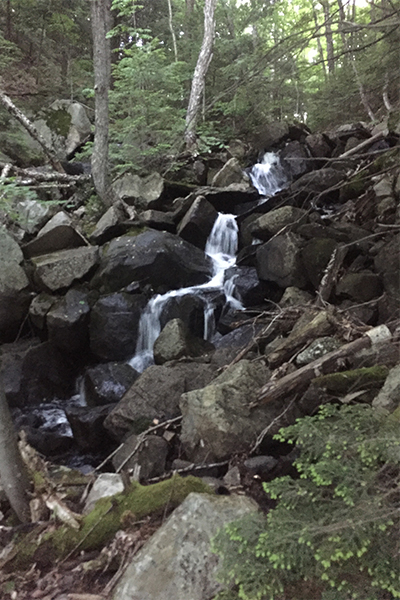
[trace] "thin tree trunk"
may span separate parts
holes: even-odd
[[[12,27],[11,6],[11,0],[7,0],[6,9],[6,38],[11,41],[12,39]]]
[[[12,508],[21,522],[30,522],[29,494],[30,483],[24,463],[19,452],[16,435],[1,380],[0,381],[0,476],[2,486]]]
[[[325,20],[325,34],[327,46],[327,55],[328,71],[330,74],[334,72],[335,67],[334,56],[333,36],[332,32],[331,19],[329,9],[329,1],[325,0],[321,2],[323,7]]]
[[[21,110],[17,108],[8,96],[0,90],[0,103],[5,107],[7,111],[19,121],[28,132],[34,140],[40,144],[55,170],[61,173],[65,172],[52,147],[50,147],[34,126],[22,112]]]
[[[201,102],[201,98],[205,84],[205,79],[212,57],[215,28],[215,17],[214,17],[217,0],[205,0],[204,13],[204,31],[203,40],[193,77],[188,107],[186,117],[185,140],[188,150],[194,150],[196,146],[195,138],[196,126],[196,122]]]
[[[327,79],[327,74],[326,63],[320,36],[318,33],[320,27],[318,21],[318,17],[314,4],[314,2],[312,2],[312,6],[314,22],[315,23],[317,38],[316,36],[318,50],[323,71],[325,80]]]
[[[344,9],[342,4],[342,0],[337,0],[339,8],[340,28],[342,35],[342,40],[351,65],[359,91],[361,101],[371,121],[375,121],[375,116],[369,103],[366,95],[364,87],[362,82],[357,68],[355,56],[351,53],[351,47],[348,42],[346,36],[343,31],[344,22],[345,14]]]
[[[92,0],[91,10],[93,45],[93,53],[95,92],[95,130],[93,150],[91,161],[93,181],[98,195],[106,206],[111,206],[115,199],[109,180],[108,165],[109,139],[109,100],[108,96],[110,83],[111,63],[111,53],[110,40],[106,38],[106,34],[111,28],[111,0]]]
[[[176,62],[178,62],[178,55],[176,38],[173,26],[173,20],[171,0],[168,0],[169,21],[169,26],[172,38],[175,61]]]

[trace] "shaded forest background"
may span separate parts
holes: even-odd
[[[323,0],[244,1],[218,0],[216,12],[216,30],[213,58],[207,74],[201,117],[198,124],[199,150],[216,149],[232,138],[250,139],[264,123],[274,120],[297,120],[306,123],[312,130],[351,120],[378,120],[399,102],[400,3],[395,0]],[[199,0],[113,0],[113,27],[111,34],[113,71],[110,112],[111,122],[111,161],[115,168],[155,166],[162,156],[176,153],[181,146],[191,81],[202,40],[204,3]],[[67,98],[79,101],[94,110],[90,3],[85,0],[4,0],[0,5],[0,67],[3,89],[29,115],[37,112],[57,98]],[[0,125],[4,127],[10,117],[1,111]]]

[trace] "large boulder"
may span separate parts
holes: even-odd
[[[160,436],[154,435],[148,435],[143,443],[139,443],[139,438],[134,434],[129,436],[119,448],[112,458],[112,462],[114,469],[118,472],[123,469],[132,471],[134,479],[138,481],[160,476],[164,473],[166,460],[169,448],[166,440]]]
[[[330,238],[319,238],[317,237],[307,242],[302,251],[302,259],[307,276],[316,289],[319,285],[325,270],[331,258],[333,253],[338,247],[338,243],[334,240]]]
[[[242,267],[232,267],[226,270],[225,275],[225,281],[226,281],[232,278],[233,288],[233,293],[235,298],[239,298],[244,307],[249,307],[262,304],[271,296],[271,286],[268,282],[259,280],[256,267],[244,266]]]
[[[326,167],[318,170],[312,171],[303,175],[293,183],[289,189],[293,192],[300,193],[306,196],[310,194],[321,194],[328,193],[332,187],[333,188],[343,181],[344,173],[341,171],[330,167]],[[335,198],[339,196],[338,191],[335,192]]]
[[[244,178],[244,173],[242,168],[238,159],[233,157],[227,161],[225,165],[216,173],[212,180],[212,187],[227,187],[232,184],[241,183],[246,183],[249,181]]]
[[[21,407],[38,404],[58,398],[62,399],[71,397],[75,390],[75,382],[77,373],[73,365],[58,349],[48,342],[42,343],[36,339],[25,342],[5,345],[1,347],[0,365],[6,396],[11,406]]]
[[[277,146],[280,142],[289,137],[289,126],[287,122],[283,121],[276,122],[264,123],[254,132],[252,143],[256,150],[261,151],[270,149]]]
[[[206,243],[218,214],[212,205],[202,196],[198,196],[178,226],[177,232],[183,239],[204,250]]]
[[[254,237],[261,240],[267,240],[280,231],[284,227],[290,225],[293,227],[297,227],[306,222],[308,213],[305,210],[290,206],[284,206],[271,211],[266,214],[261,216],[256,219],[252,226],[251,232]]]
[[[0,228],[0,254],[1,258],[0,265],[0,342],[10,342],[14,340],[26,318],[32,297],[29,281],[25,272],[19,263],[22,261],[22,253],[18,245],[7,233],[4,229]]]
[[[83,389],[86,402],[89,406],[110,404],[118,402],[124,395],[139,376],[139,373],[128,364],[120,362],[110,362],[86,369],[83,380]]]
[[[178,295],[170,297],[164,307],[160,316],[160,324],[162,329],[171,320],[178,318],[183,322],[191,333],[198,337],[204,337],[205,325],[205,300],[204,296],[212,294],[214,292],[204,290],[202,294],[192,293]],[[223,294],[218,294],[214,299],[214,294],[212,299],[215,300],[214,304],[220,306],[224,301]]]
[[[223,587],[217,580],[219,558],[211,552],[211,541],[221,527],[249,513],[258,511],[254,501],[244,496],[235,495],[229,496],[214,496],[207,494],[191,493],[133,558],[114,591],[113,600],[211,600]]]
[[[205,353],[214,349],[213,345],[203,339],[193,336],[185,324],[181,319],[173,319],[167,323],[156,340],[153,348],[155,364],[163,364],[172,360],[176,360],[185,356],[192,356],[190,357],[200,356]]]
[[[140,281],[151,284],[155,290],[160,288],[169,290],[204,283],[212,277],[212,260],[199,249],[171,233],[152,230],[143,233],[135,237],[126,236],[112,240],[101,261],[100,268],[93,281],[93,285],[100,285],[104,291],[109,292],[117,291],[135,281]]]
[[[248,451],[260,432],[276,417],[282,407],[274,403],[265,407],[252,409],[250,407],[260,389],[266,382],[269,376],[269,370],[261,363],[254,363],[248,360],[242,360],[227,369],[203,389],[194,390],[181,395],[180,406],[183,417],[181,439],[182,446],[189,460],[196,462],[218,460],[223,460],[238,452]]]
[[[89,345],[89,331],[88,331],[90,307],[88,301],[88,294],[82,291],[75,289],[70,289],[67,294],[53,305],[47,313],[47,327],[49,340],[63,352],[70,354],[78,355],[81,358],[87,352]]]
[[[133,356],[135,352],[140,318],[141,313],[147,302],[146,298],[140,294],[131,295],[124,292],[120,292],[101,297],[94,305],[90,317],[90,349],[95,356],[103,361],[125,360]]]
[[[360,272],[348,272],[339,280],[336,286],[336,294],[361,303],[367,302],[379,296],[382,292],[382,287],[381,278],[376,274],[368,270],[364,270]]]
[[[90,236],[90,240],[94,244],[102,245],[124,232],[124,228],[122,224],[125,217],[124,213],[121,208],[113,205],[105,212],[97,223],[93,231]]]
[[[123,200],[128,204],[133,205],[141,210],[156,209],[161,207],[161,198],[164,188],[164,181],[160,174],[155,172],[145,177],[141,177],[135,174],[127,173],[113,183],[113,188],[118,197]]]
[[[79,449],[83,452],[95,452],[100,451],[104,452],[111,444],[111,439],[107,431],[104,427],[104,420],[112,409],[112,405],[105,405],[103,406],[89,407],[79,406],[67,408],[66,415],[72,430],[75,441]]]
[[[29,258],[63,250],[75,248],[88,245],[86,241],[80,233],[73,227],[71,218],[65,212],[61,211],[53,216],[39,232],[37,237],[23,247],[23,251],[26,258]]]
[[[37,130],[50,146],[55,149],[60,160],[64,160],[86,140],[91,131],[91,124],[83,105],[77,102],[70,100],[56,100],[49,108],[43,111],[42,117],[33,122]]]
[[[287,174],[289,179],[297,178],[302,175],[312,170],[314,161],[310,156],[307,146],[306,146],[298,141],[290,141],[281,152],[280,155],[281,162]]]
[[[193,363],[179,363],[173,366],[155,365],[148,367],[132,386],[106,419],[105,425],[117,439],[121,439],[123,435],[129,431],[139,433],[152,423],[153,419],[164,420],[176,417],[180,414],[179,405],[180,397],[185,391],[203,387],[209,383],[215,374],[215,367],[209,364]]]
[[[384,288],[389,297],[393,299],[398,304],[400,300],[400,254],[399,250],[400,246],[400,236],[398,235],[387,242],[379,251],[374,261],[376,271],[382,275]]]
[[[34,273],[34,277],[37,284],[43,291],[56,291],[70,287],[75,282],[79,281],[88,276],[97,264],[99,259],[98,247],[95,246],[83,247],[55,252],[37,257],[31,259],[35,268]]]
[[[267,281],[274,282],[283,288],[291,286],[302,288],[307,284],[307,279],[303,271],[301,257],[302,241],[300,237],[293,233],[286,233],[277,236],[257,248],[256,259],[257,271],[260,279]]]

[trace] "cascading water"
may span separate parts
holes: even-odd
[[[138,340],[135,355],[131,360],[129,364],[138,371],[141,372],[153,363],[153,349],[154,343],[161,331],[161,318],[163,311],[170,299],[192,293],[196,293],[204,302],[204,338],[210,340],[214,332],[214,306],[209,293],[204,293],[216,290],[224,291],[226,298],[226,302],[231,304],[235,309],[243,309],[242,305],[238,299],[234,298],[234,286],[232,278],[224,282],[225,271],[235,264],[238,244],[238,227],[234,215],[220,213],[216,220],[206,245],[205,251],[213,261],[213,278],[205,284],[174,290],[162,295],[157,295],[150,300],[141,316],[139,327]]]
[[[263,157],[261,162],[254,165],[249,174],[253,185],[257,190],[261,196],[260,203],[265,202],[265,200],[269,198],[288,185],[288,179],[283,167],[280,162],[278,155],[273,152],[266,152]]]

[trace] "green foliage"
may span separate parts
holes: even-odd
[[[399,567],[399,468],[400,450],[399,423],[394,417],[379,413],[367,405],[343,406],[326,405],[322,408],[318,415],[298,420],[295,425],[282,429],[276,437],[280,441],[295,443],[300,451],[300,456],[295,463],[300,478],[281,477],[263,486],[268,495],[278,504],[266,517],[256,514],[229,525],[219,533],[214,541],[215,549],[223,558],[223,581],[236,584],[234,597],[246,600],[278,600],[287,589],[295,590],[289,595],[292,600],[304,600],[310,596],[300,591],[304,581],[320,588],[318,598],[325,600],[376,600],[387,592],[394,598],[400,598]]]

